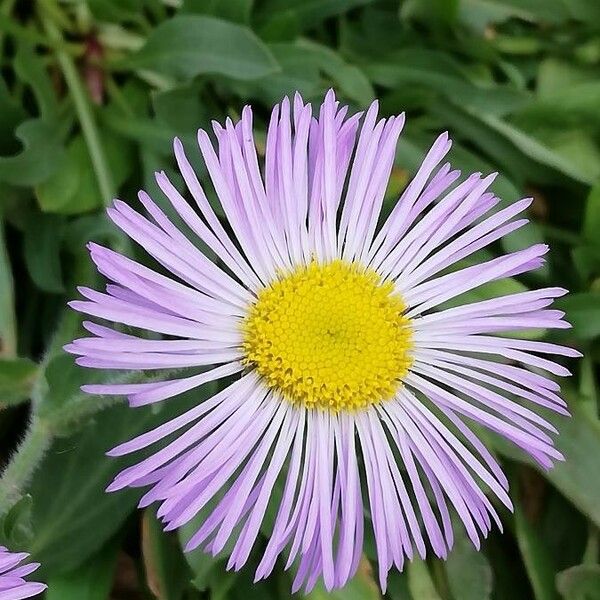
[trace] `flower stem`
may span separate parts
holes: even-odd
[[[55,53],[66,83],[70,91],[88,150],[104,204],[108,206],[115,194],[114,183],[102,144],[89,99],[80,78],[72,58],[66,51],[58,49]],[[48,5],[48,0],[40,4],[42,8],[40,17],[44,28],[50,40],[57,44],[63,44],[64,40],[60,31],[48,14],[44,14]]]
[[[5,514],[20,498],[23,487],[28,483],[49,446],[52,440],[52,436],[44,423],[34,417],[24,437],[9,464],[4,471],[0,480],[0,516]]]

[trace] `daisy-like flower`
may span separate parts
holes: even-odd
[[[30,555],[26,553],[16,553],[10,552],[5,546],[0,546],[0,600],[20,600],[33,597],[45,590],[47,586],[40,583],[28,582],[24,579],[39,567],[39,563],[30,563],[22,564]]]
[[[379,120],[376,101],[365,114],[350,115],[330,91],[316,115],[299,95],[273,108],[262,171],[253,139],[251,109],[246,106],[238,123],[213,124],[216,147],[205,130],[198,131],[198,143],[220,206],[213,209],[178,139],[173,148],[192,205],[162,172],[155,175],[158,185],[186,228],[178,228],[144,191],[139,194],[145,215],[118,200],[107,212],[115,224],[163,266],[160,272],[97,244],[90,244],[91,258],[110,282],[105,293],[83,288],[84,300],[70,304],[77,311],[132,328],[126,331],[86,322],[91,335],[68,345],[80,365],[100,369],[190,369],[190,373],[160,382],[84,386],[90,394],[126,394],[132,407],[159,402],[219,379],[221,391],[182,415],[111,450],[116,457],[161,444],[150,456],[119,473],[108,490],[150,485],[140,504],[160,503],[158,513],[170,531],[198,517],[200,525],[186,546],[217,554],[227,547],[230,569],[244,566],[261,530],[270,532],[256,572],[256,580],[269,576],[280,553],[296,571],[293,588],[310,590],[321,576],[327,589],[343,586],[356,571],[362,552],[366,514],[376,541],[380,583],[384,589],[388,570],[429,549],[444,558],[453,544],[451,513],[457,513],[475,547],[499,518],[490,496],[511,509],[506,476],[470,425],[482,426],[511,440],[546,469],[563,456],[552,446],[554,427],[535,410],[538,406],[568,415],[552,375],[567,376],[569,372],[543,355],[576,356],[578,352],[554,344],[513,338],[507,331],[568,327],[561,312],[547,307],[566,290],[553,287],[460,304],[455,299],[479,286],[540,267],[548,247],[542,244],[475,264],[470,256],[528,222],[516,217],[530,205],[529,198],[492,213],[499,199],[488,190],[495,176],[476,173],[459,182],[460,173],[442,162],[451,145],[446,133],[438,137],[387,219],[380,214],[405,115]]]

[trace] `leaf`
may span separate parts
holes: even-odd
[[[5,230],[1,204],[0,206],[0,356],[14,356],[17,352],[17,339],[14,290],[14,282],[11,265],[7,250],[5,239]]]
[[[514,511],[515,531],[517,540],[522,557],[536,600],[553,600],[556,596],[553,577],[553,564],[544,542],[532,524],[528,520],[520,503],[515,501]]]
[[[60,168],[54,175],[35,188],[36,195],[41,209],[45,212],[63,214],[78,214],[90,211],[104,204],[87,146],[82,135],[78,134],[71,140],[63,157]],[[100,136],[104,147],[114,183],[117,188],[127,179],[133,167],[133,158],[129,143],[109,132],[104,131]]]
[[[26,494],[18,500],[2,518],[0,522],[0,538],[4,543],[10,547],[21,548],[27,548],[33,537],[33,532],[31,519],[32,499],[30,495]]]
[[[460,16],[462,21],[477,29],[484,30],[488,25],[502,23],[511,18],[516,18],[531,22],[548,22],[555,23],[568,18],[569,14],[561,0],[546,0],[542,2],[535,0],[462,0],[460,6]]]
[[[407,564],[408,580],[408,587],[413,598],[420,600],[441,600],[441,599],[436,589],[428,569],[426,561],[415,558]]]
[[[529,95],[510,86],[497,85],[485,87],[475,83],[469,79],[467,70],[449,54],[438,51],[411,47],[396,51],[384,61],[367,62],[364,67],[365,71],[374,83],[396,90],[405,86],[417,86],[431,90],[453,102],[460,98],[461,106],[472,109],[478,113],[502,116],[523,106],[529,100]]]
[[[581,406],[579,401],[572,401],[568,404],[572,415],[570,418],[552,414],[544,414],[545,418],[557,428],[559,433],[555,440],[556,447],[565,456],[565,461],[556,463],[549,471],[541,471],[542,475],[549,481],[585,515],[597,526],[600,526],[600,504],[597,500],[600,496],[600,472],[596,458],[600,455],[600,421],[591,418],[586,410]],[[514,460],[535,466],[532,460],[502,437],[485,432],[484,436],[498,452]]]
[[[511,174],[515,174],[524,180],[550,183],[556,180],[556,175],[565,176],[576,182],[591,183],[587,174],[580,171],[577,165],[568,161],[519,128],[492,115],[476,112],[469,108],[448,102],[444,103],[438,102],[432,109],[433,113],[439,116],[446,123],[456,128]]]
[[[309,40],[302,40],[297,43],[305,54],[305,60],[312,62],[332,80],[341,94],[363,106],[369,104],[374,98],[374,90],[365,73],[356,66],[346,63],[338,53],[328,47]]]
[[[176,534],[163,531],[161,526],[153,510],[145,509],[142,524],[142,552],[148,586],[156,598],[160,600],[178,600],[182,597],[190,578],[190,573],[182,553]]]
[[[51,122],[57,118],[58,108],[58,102],[49,76],[45,66],[40,56],[36,54],[32,46],[24,44],[20,44],[14,59],[14,68],[17,75],[22,81],[30,86],[34,92],[39,109],[41,117],[48,122]]]
[[[463,535],[458,534],[454,545],[448,556],[445,564],[449,588],[455,598],[462,600],[490,600],[493,588],[492,571],[488,560],[482,552],[476,550],[467,538]]]
[[[264,27],[272,26],[276,22],[292,22],[297,26],[298,32],[317,25],[327,18],[344,13],[358,6],[368,4],[374,0],[268,0],[261,3],[258,19]]]
[[[600,183],[598,183],[592,187],[587,197],[585,209],[585,213],[583,223],[583,235],[586,240],[600,249]]]
[[[60,250],[62,238],[62,220],[54,215],[39,215],[27,222],[24,237],[24,256],[28,271],[35,284],[44,291],[51,293],[60,293],[64,290],[60,258]]]
[[[34,362],[27,358],[5,359],[0,358],[0,408],[9,405],[13,405],[28,399],[30,396],[31,390],[38,374],[38,365]]]
[[[596,564],[583,564],[571,567],[557,574],[556,579],[556,584],[559,591],[565,600],[600,600],[600,565]]]
[[[582,340],[589,340],[600,336],[600,292],[582,292],[569,295],[556,301],[556,308],[566,311],[566,318],[572,325],[572,335]]]
[[[40,119],[33,119],[23,122],[16,130],[16,136],[22,141],[24,149],[19,154],[12,156],[0,156],[0,180],[15,185],[36,185],[50,177],[60,166],[64,149],[57,139],[56,127]]]
[[[33,499],[33,527],[36,534],[30,550],[49,572],[64,572],[76,568],[103,545],[117,531],[134,508],[141,494],[141,490],[128,489],[117,493],[105,493],[105,489],[117,472],[143,458],[144,453],[138,453],[134,456],[116,459],[106,457],[105,453],[113,447],[172,418],[208,396],[215,387],[207,385],[202,388],[164,403],[141,409],[132,409],[124,405],[112,406],[83,421],[78,428],[78,432],[70,437],[57,439],[40,466],[29,491]],[[70,384],[59,390],[55,380],[66,372],[64,363],[58,362],[54,373],[48,368],[47,375],[51,391],[58,395],[77,385],[76,377],[70,376]],[[77,402],[73,400],[61,404],[72,413]],[[80,392],[81,402],[93,403],[94,399]],[[46,420],[57,414],[56,409],[44,412]],[[79,371],[81,376],[81,369],[73,366],[72,371]],[[160,443],[151,450],[156,451]],[[58,405],[58,398],[52,404]]]
[[[209,15],[238,23],[247,24],[249,23],[254,0],[184,0],[180,13],[184,13],[188,12],[191,13]]]
[[[107,544],[97,553],[76,569],[59,575],[52,574],[48,579],[48,589],[46,593],[46,600],[107,600],[110,592],[117,560],[117,555],[120,545],[114,540]]]
[[[457,17],[460,0],[407,0],[400,5],[400,17],[403,19],[415,19],[430,23],[437,21],[442,21],[446,23],[453,23]]]
[[[328,593],[320,582],[309,594],[303,596],[308,600],[381,600],[381,596],[378,585],[375,583],[371,566],[367,558],[363,556],[359,565],[356,575],[341,589],[335,589]]]
[[[247,80],[259,78],[278,70],[277,62],[262,41],[248,28],[215,18],[195,15],[180,15],[162,23],[153,30],[142,48],[128,60],[127,66],[138,69],[142,68],[151,69],[172,76],[188,79],[200,74],[218,74],[236,79]]]

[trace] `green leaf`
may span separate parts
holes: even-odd
[[[600,454],[600,421],[590,418],[587,410],[581,406],[579,401],[571,401],[569,406],[572,416],[568,417],[552,414],[544,414],[545,418],[557,428],[559,433],[555,441],[556,447],[565,456],[565,461],[556,463],[549,471],[541,471],[542,475],[549,481],[585,515],[597,526],[600,526],[600,474],[598,467],[597,458]],[[535,466],[532,460],[502,437],[485,432],[485,436],[496,450],[509,458]]]
[[[60,218],[54,215],[39,215],[34,219],[28,221],[24,235],[24,256],[28,271],[35,284],[44,291],[51,293],[60,293],[64,290],[60,257],[60,250],[62,238],[62,222]]]
[[[92,164],[87,146],[82,135],[78,134],[70,142],[61,162],[60,169],[51,177],[39,185],[35,189],[40,207],[45,212],[63,214],[78,214],[90,211],[103,205],[103,200]],[[127,179],[133,167],[133,159],[130,145],[121,138],[105,131],[101,135],[103,146],[106,152],[108,164],[115,184],[118,188]]]
[[[32,509],[32,499],[30,495],[26,494],[20,498],[2,518],[0,525],[0,538],[4,545],[23,549],[28,548],[33,536],[31,513]]]
[[[400,17],[403,19],[415,19],[424,21],[429,23],[438,21],[442,21],[448,23],[453,23],[456,19],[458,15],[458,9],[460,4],[460,0],[407,0],[400,5]]]
[[[330,17],[344,13],[358,6],[368,4],[374,0],[267,0],[261,3],[260,11],[258,18],[265,28],[271,26],[275,23],[291,22],[295,24],[299,31],[315,26]]]
[[[33,499],[33,524],[35,535],[31,550],[49,572],[71,570],[78,566],[101,547],[121,526],[141,496],[141,491],[131,489],[109,494],[105,493],[106,487],[117,473],[125,467],[142,460],[144,453],[120,459],[109,458],[104,454],[115,446],[172,418],[211,393],[209,385],[186,396],[176,398],[162,404],[141,409],[131,409],[124,405],[112,406],[79,424],[79,432],[70,437],[57,439],[40,466],[29,491]],[[64,363],[58,363],[54,373],[48,368],[47,378],[54,393],[59,396],[77,385],[76,377],[64,377],[67,372]],[[56,397],[51,404],[57,408],[46,407],[46,421],[56,417],[60,399]],[[62,400],[65,410],[72,413],[78,403],[74,399],[66,403]],[[62,374],[63,378],[70,382],[60,390],[56,380]],[[94,403],[94,398],[87,396],[80,399],[89,405]],[[82,371],[77,366],[72,371]],[[156,451],[160,444],[151,450]]]
[[[200,74],[219,74],[236,79],[247,80],[259,78],[278,70],[277,62],[262,41],[248,28],[215,18],[195,15],[180,15],[162,23],[153,30],[142,48],[128,60],[127,66],[139,69],[150,69],[176,77],[188,79]]]
[[[146,509],[143,516],[142,527],[142,551],[147,583],[149,588],[158,600],[180,600],[190,580],[190,572],[182,553],[176,534],[163,531],[161,526],[153,510]]]
[[[587,197],[585,209],[585,213],[583,223],[583,235],[586,240],[600,249],[600,183],[597,183],[590,191]]]
[[[97,553],[76,569],[59,575],[53,575],[48,578],[48,589],[46,593],[46,600],[107,600],[110,592],[117,560],[119,545],[115,540],[107,544]]]
[[[372,568],[368,560],[363,556],[356,575],[341,589],[335,589],[328,593],[320,582],[309,594],[304,596],[308,600],[381,600],[382,597],[378,586],[373,578]]]
[[[548,22],[555,23],[568,18],[569,14],[561,0],[546,0],[542,3],[538,0],[462,0],[460,6],[460,16],[462,21],[477,29],[484,30],[488,25],[502,23],[512,18],[516,18],[532,22]]]
[[[461,105],[480,114],[504,115],[524,105],[528,100],[529,95],[511,87],[498,85],[485,87],[475,84],[469,79],[467,70],[451,56],[443,52],[418,48],[406,48],[395,52],[385,61],[370,62],[365,65],[365,71],[374,83],[396,90],[408,86],[417,86],[434,91],[438,94],[451,100],[461,99]]]
[[[191,13],[208,15],[239,23],[244,24],[249,23],[254,0],[184,0],[180,13],[184,13],[188,12]]]
[[[24,150],[15,156],[0,156],[0,180],[15,185],[36,185],[47,179],[60,167],[64,149],[57,139],[57,133],[55,125],[51,125],[40,119],[34,119],[23,122],[16,130],[16,135],[23,143]]]
[[[416,599],[421,600],[441,600],[429,572],[426,561],[415,558],[407,564],[408,580],[408,584],[411,595]]]
[[[573,325],[572,334],[577,338],[583,340],[589,340],[600,336],[600,292],[583,292],[569,295],[557,301],[556,308],[566,311],[566,319]]]
[[[589,175],[581,171],[577,165],[567,160],[521,129],[492,115],[480,113],[469,108],[448,102],[444,103],[438,102],[431,110],[448,124],[456,128],[505,169],[523,179],[550,183],[555,181],[558,175],[567,177],[575,182],[591,183]]]
[[[482,552],[476,550],[466,536],[458,534],[452,549],[449,554],[445,564],[449,588],[455,598],[462,600],[490,600],[492,592],[492,571],[487,558]]]
[[[374,98],[374,90],[369,80],[363,71],[356,66],[346,63],[338,53],[328,47],[309,40],[301,40],[297,43],[305,56],[305,60],[313,62],[321,70],[334,82],[340,93],[362,106],[369,104]]]
[[[9,357],[17,354],[17,339],[14,290],[14,282],[11,265],[7,250],[5,239],[5,230],[1,204],[0,206],[0,356],[5,356]]]
[[[31,87],[35,95],[39,107],[40,115],[46,121],[51,122],[57,118],[58,108],[58,102],[49,76],[45,66],[40,56],[36,54],[33,47],[21,43],[19,47],[14,59],[14,66],[17,76],[25,83]]]
[[[0,407],[16,404],[29,398],[38,373],[38,365],[34,362],[27,358],[5,359],[0,358]]]
[[[523,560],[536,600],[552,600],[556,598],[553,575],[553,565],[549,554],[542,539],[532,524],[527,518],[520,503],[515,501],[514,514],[516,537]]]
[[[583,564],[571,567],[559,573],[556,577],[556,585],[564,600],[600,600],[600,565],[596,564]]]

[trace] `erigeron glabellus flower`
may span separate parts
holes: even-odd
[[[447,306],[448,302],[487,283],[539,268],[548,247],[542,244],[467,266],[464,260],[528,222],[519,216],[531,203],[527,198],[494,213],[498,199],[489,189],[494,177],[475,173],[460,182],[460,173],[442,162],[452,145],[445,133],[438,138],[386,219],[380,215],[405,115],[378,120],[377,101],[363,114],[351,115],[329,91],[316,115],[299,95],[274,107],[268,129],[262,170],[253,137],[251,109],[246,106],[238,123],[213,124],[216,148],[205,130],[198,131],[198,143],[227,225],[217,217],[178,139],[174,145],[175,158],[192,202],[188,202],[163,172],[156,175],[158,185],[187,228],[179,229],[144,191],[139,193],[145,216],[119,200],[107,211],[115,224],[163,266],[166,275],[100,245],[90,244],[91,258],[109,282],[105,293],[81,288],[85,300],[70,303],[80,312],[132,328],[126,331],[88,322],[84,326],[93,335],[68,345],[80,365],[101,369],[144,370],[190,368],[189,374],[159,382],[83,386],[91,394],[125,394],[134,407],[166,400],[211,381],[222,380],[220,392],[180,416],[111,450],[110,455],[119,456],[160,445],[150,456],[119,473],[108,490],[149,485],[140,505],[160,502],[158,513],[170,531],[186,524],[204,509],[205,518],[186,546],[217,554],[228,544],[228,568],[239,569],[247,562],[271,503],[268,540],[256,571],[256,580],[269,576],[280,553],[296,571],[293,588],[310,590],[321,576],[327,589],[344,585],[355,573],[362,553],[365,523],[373,529],[382,588],[393,565],[402,570],[405,560],[428,550],[445,558],[454,541],[450,514],[455,511],[476,548],[499,518],[488,494],[510,509],[507,480],[492,454],[469,426],[475,423],[506,437],[546,469],[562,458],[548,434],[557,432],[535,407],[568,414],[557,383],[545,373],[562,377],[570,373],[544,355],[577,356],[577,351],[553,344],[506,335],[523,329],[568,327],[561,312],[547,307],[566,290],[554,287]],[[163,339],[144,338],[144,330],[164,335]]]
[[[0,546],[0,600],[20,600],[33,597],[39,594],[45,590],[47,586],[41,583],[29,582],[24,579],[36,570],[40,565],[34,562],[22,564],[28,559],[29,554],[22,552],[21,553],[11,552],[4,546]]]

